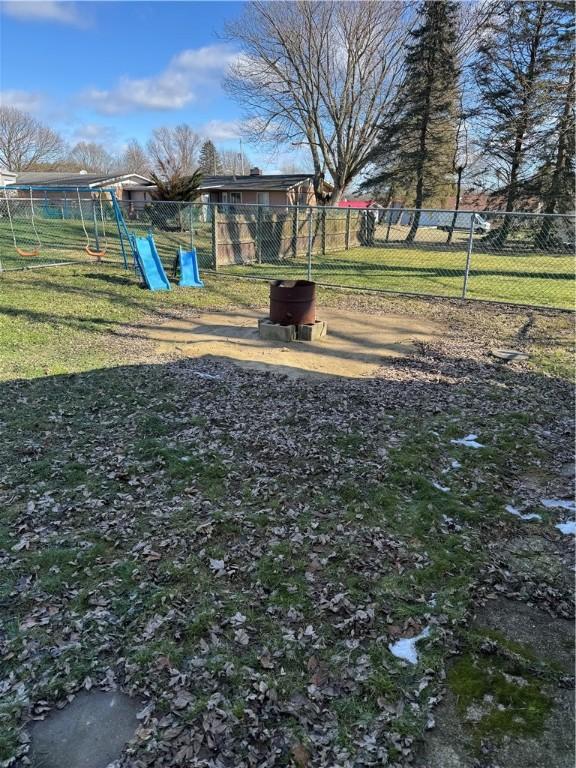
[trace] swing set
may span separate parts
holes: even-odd
[[[9,198],[5,188],[4,191],[4,195],[6,202],[6,208],[8,216],[10,228],[15,249],[19,256],[24,257],[34,257],[39,256],[42,245],[35,223],[32,189],[29,190],[30,194],[31,217],[31,221],[37,243],[37,247],[32,250],[24,250],[18,246],[13,220],[10,208]]]
[[[37,228],[33,194],[33,187],[12,186],[3,188],[5,206],[14,249],[19,256],[25,258],[39,257],[43,249],[43,245]],[[106,217],[103,202],[103,191],[98,190],[75,188],[78,204],[79,216],[86,241],[84,249],[87,254],[99,261],[106,255],[108,248],[108,242],[105,223]],[[33,248],[23,248],[18,243],[17,228],[16,223],[18,218],[14,209],[16,205],[21,206],[25,198],[10,198],[8,191],[18,190],[27,189],[29,193],[30,216],[29,218],[34,235],[35,243]],[[90,192],[90,201],[92,209],[92,220],[93,228],[92,237],[90,236],[84,215],[81,191]],[[115,204],[113,207],[115,219],[118,215]],[[55,216],[49,216],[55,227]],[[57,188],[51,188],[50,191],[64,191]],[[123,243],[121,249],[124,253]],[[113,198],[114,193],[110,192]]]

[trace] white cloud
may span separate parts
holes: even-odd
[[[69,138],[75,143],[80,142],[95,142],[109,144],[117,140],[117,129],[113,127],[96,123],[85,123],[76,125]]]
[[[172,59],[164,70],[158,74],[148,78],[135,78],[123,76],[115,87],[109,90],[94,88],[90,89],[83,94],[83,98],[101,113],[111,115],[143,110],[178,110],[197,100],[200,95],[213,92],[223,72],[238,56],[228,44],[216,44],[195,49],[184,50]]]
[[[1,4],[1,8],[6,15],[24,21],[49,21],[77,26],[85,26],[86,20],[81,16],[75,2],[59,2],[55,0],[5,0]]]
[[[0,91],[0,105],[14,107],[21,110],[29,112],[37,112],[43,105],[44,99],[42,95],[36,92],[11,89]]]
[[[198,132],[202,135],[215,141],[224,141],[237,139],[242,137],[242,124],[237,121],[229,121],[214,119],[202,125],[198,128]]]

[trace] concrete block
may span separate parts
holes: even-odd
[[[322,320],[317,320],[312,324],[297,325],[297,338],[301,341],[308,341],[310,342],[319,340],[326,336],[327,332],[327,323]]]
[[[259,335],[261,339],[271,341],[290,342],[296,339],[296,325],[281,325],[273,323],[267,318],[259,321]]]

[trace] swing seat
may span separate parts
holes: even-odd
[[[15,249],[18,254],[22,257],[34,257],[38,256],[40,252],[36,249],[32,251],[26,251],[17,247]]]
[[[90,246],[86,246],[85,249],[87,253],[91,256],[97,258],[99,261],[106,254],[106,250],[105,249],[98,251],[96,251],[90,248]]]

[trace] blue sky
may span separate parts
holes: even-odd
[[[221,90],[221,80],[224,70],[237,54],[236,49],[220,37],[226,20],[237,18],[242,10],[242,2],[176,2],[161,0],[150,2],[66,2],[19,0],[15,2],[0,0],[0,29],[1,56],[0,79],[2,102],[25,109],[60,131],[70,143],[82,140],[100,141],[117,152],[132,137],[145,141],[153,127],[186,123],[224,147],[238,149],[241,129],[239,108]],[[246,152],[269,172],[274,170],[282,159],[248,146]]]

